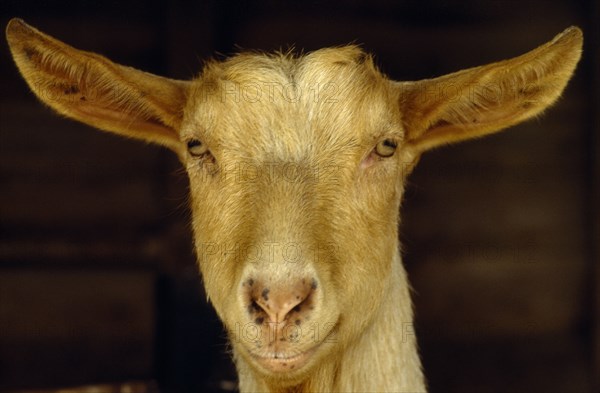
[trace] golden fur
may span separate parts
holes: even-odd
[[[222,62],[208,62],[199,77],[190,82],[174,81],[115,64],[100,56],[76,50],[15,19],[8,24],[7,36],[15,62],[34,93],[58,112],[101,129],[167,146],[178,154],[189,175],[196,251],[207,294],[229,333],[242,392],[332,392],[417,392],[426,390],[413,331],[409,285],[400,258],[397,228],[404,181],[422,152],[439,145],[496,132],[540,113],[558,98],[575,69],[581,53],[582,32],[572,27],[544,45],[520,57],[419,82],[393,82],[377,71],[370,56],[355,46],[325,49],[303,55],[244,53]]]

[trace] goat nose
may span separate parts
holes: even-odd
[[[258,324],[264,323],[265,316],[270,323],[280,323],[285,321],[294,315],[299,318],[306,315],[314,306],[314,294],[317,289],[317,283],[316,279],[308,278],[302,278],[291,283],[271,284],[252,279],[248,279],[244,284],[246,288],[247,298],[249,302],[248,311]]]

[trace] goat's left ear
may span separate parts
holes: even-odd
[[[557,100],[572,75],[581,55],[583,38],[581,30],[576,27],[570,27],[549,42],[528,53],[512,59],[461,71],[437,78],[413,82],[395,82],[400,98],[400,104],[406,135],[405,143],[419,153],[440,145],[493,133],[537,115]]]
[[[179,131],[186,102],[189,83],[165,78],[114,63],[99,55],[78,50],[47,35],[42,33],[18,19],[11,19],[6,30],[7,38],[14,60],[27,83],[40,100],[61,114],[103,130],[126,136],[164,145],[182,156],[185,148],[179,138]]]

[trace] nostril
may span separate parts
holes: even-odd
[[[297,324],[300,319],[311,310],[314,309],[314,294],[318,287],[316,280],[303,278],[298,280],[292,284],[287,283],[278,285],[273,284],[268,286],[262,284],[257,280],[252,280],[252,285],[245,285],[248,312],[254,321],[258,324],[263,324],[266,320],[275,323],[279,323],[289,320]]]

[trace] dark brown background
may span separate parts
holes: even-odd
[[[201,59],[242,48],[270,50],[291,45],[308,50],[356,41],[375,54],[384,72],[399,80],[422,79],[514,56],[540,45],[571,24],[582,26],[586,40],[583,60],[562,100],[543,117],[494,136],[427,153],[411,178],[403,209],[402,238],[406,263],[414,289],[418,331],[425,369],[432,391],[510,392],[599,391],[598,220],[598,20],[598,4],[592,0],[394,1],[384,0],[329,2],[284,3],[273,1],[82,1],[69,4],[52,1],[1,1],[0,20],[3,27],[11,16],[19,16],[46,32],[77,47],[101,53],[121,63],[175,78],[191,78],[199,72]],[[121,139],[55,116],[36,101],[15,69],[3,39],[0,62],[0,390],[136,380],[157,380],[164,392],[226,391],[234,377],[221,325],[203,295],[192,252],[186,203],[187,182],[175,157],[160,148]]]

